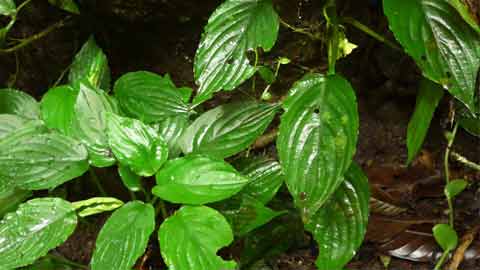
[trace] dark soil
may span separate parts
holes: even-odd
[[[195,87],[193,79],[193,59],[203,28],[210,14],[221,1],[215,0],[191,1],[147,0],[124,1],[118,0],[81,0],[82,15],[69,17],[65,26],[12,55],[0,55],[0,86],[12,82],[14,87],[25,91],[39,99],[68,67],[73,57],[85,40],[92,34],[108,56],[113,80],[128,71],[147,70],[162,74],[169,73],[177,85]],[[403,53],[389,48],[349,26],[346,34],[358,47],[352,54],[339,63],[339,71],[349,79],[357,92],[360,116],[360,136],[355,160],[367,171],[383,168],[401,168],[407,172],[412,169],[404,167],[407,156],[405,141],[408,122],[415,104],[415,97],[421,76],[413,61]],[[282,68],[279,80],[272,89],[274,98],[279,100],[305,71],[300,66],[323,71],[326,65],[326,50],[322,43],[282,28],[277,45],[273,51],[261,56],[266,63],[278,56],[287,56],[295,63]],[[428,175],[443,175],[442,161],[445,144],[443,132],[448,125],[449,97],[445,97],[439,107],[425,143],[423,155],[415,162],[428,167]],[[88,265],[97,234],[108,215],[84,219],[68,241],[57,249],[59,253],[75,262]],[[474,183],[456,202],[458,231],[462,233],[479,223],[480,206],[479,175],[452,161],[452,174],[459,178],[466,177]],[[22,12],[10,36],[19,38],[29,36],[64,18],[69,15],[48,5],[46,0],[32,2]],[[393,40],[377,1],[338,1],[342,14],[353,17]],[[277,0],[276,5],[282,18],[294,25],[300,26],[311,25],[321,20],[321,1],[301,0]],[[282,270],[314,270],[315,250],[312,245],[300,246],[268,261],[269,269]],[[348,268],[367,270],[385,269],[378,256],[389,253],[380,249],[378,243],[367,240]],[[409,214],[437,213],[437,218],[444,217],[445,201],[440,197],[420,195],[406,203]],[[461,130],[453,149],[476,162],[480,161],[480,140]],[[86,176],[67,184],[69,200],[83,199],[95,194],[95,187]],[[96,170],[110,195],[128,200],[128,194],[118,183],[116,171],[111,169]],[[153,238],[144,258],[143,269],[163,269],[157,241]],[[432,269],[432,261],[423,263],[393,258],[388,269]],[[251,84],[247,83],[239,91],[219,95],[206,106],[211,106],[231,100],[244,98]],[[479,269],[480,264],[472,260],[465,262],[463,269]],[[426,177],[409,173],[408,186]],[[238,258],[239,254],[233,251],[224,256]],[[267,146],[269,154],[275,152],[274,145]]]

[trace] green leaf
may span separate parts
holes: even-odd
[[[226,219],[218,212],[210,208],[203,206],[184,206],[172,216],[166,219],[160,227],[158,235],[161,253],[166,265],[172,270],[219,270],[236,269],[236,263],[233,261],[225,261],[220,257],[216,255],[219,249],[229,245],[233,240],[233,233]]]
[[[284,177],[280,164],[276,161],[272,159],[264,157],[259,157],[254,159],[248,158],[243,159],[237,167],[241,173],[243,175],[250,179],[249,183],[242,189],[241,194],[246,194],[255,198],[264,204],[268,203],[275,195],[283,183]]]
[[[0,223],[0,264],[3,269],[12,269],[31,264],[37,259],[47,254],[48,251],[56,247],[65,241],[73,232],[77,223],[77,218],[72,205],[68,202],[58,198],[42,198],[38,199],[33,199],[25,203],[20,205],[17,211],[7,214]]]
[[[254,142],[256,138],[264,132],[276,114],[278,106],[269,104],[248,102],[250,103],[233,103],[219,106],[203,114],[195,120],[191,126],[186,130],[180,141],[180,145],[184,153],[203,153],[220,158],[225,158],[236,154],[245,149]]]
[[[275,74],[274,73],[269,67],[263,66],[259,66],[257,69],[257,71],[262,79],[268,84],[271,84],[275,82],[276,78]]]
[[[100,47],[97,45],[93,36],[91,36],[85,43],[75,57],[71,66],[69,76],[69,83],[73,85],[78,82],[86,80],[95,87],[107,91],[110,89],[110,84],[111,76],[107,58]]]
[[[76,3],[72,0],[49,0],[49,3],[59,8],[71,13],[76,14],[80,14],[79,8],[78,7]]]
[[[53,259],[50,257],[45,257],[38,260],[33,264],[23,268],[20,269],[23,270],[76,270],[72,268],[72,266],[65,265],[65,264],[58,260]]]
[[[445,194],[448,199],[452,199],[458,195],[468,186],[468,182],[465,180],[461,179],[457,179],[451,181],[445,186],[444,191]]]
[[[354,256],[356,251],[360,246],[365,235],[368,221],[369,210],[369,189],[368,180],[360,168],[353,163],[345,175],[345,180],[330,198],[327,202],[313,217],[305,226],[306,230],[311,232],[319,246],[319,253],[316,263],[318,270],[342,269]]]
[[[284,103],[285,112],[282,116],[277,141],[277,147],[281,164],[284,172],[287,186],[294,199],[295,205],[301,211],[304,221],[314,214],[326,201],[341,183],[343,175],[348,168],[356,149],[359,121],[355,94],[350,84],[345,79],[338,75],[331,75],[309,74],[299,81],[295,83]]]
[[[222,200],[230,197],[241,190],[244,185],[248,183],[248,179],[242,176],[230,165],[222,160],[200,155],[190,155],[183,157],[168,161],[162,169],[156,174],[157,185],[152,189],[153,194],[163,199],[173,203],[194,204],[204,204]]]
[[[458,121],[460,126],[468,132],[473,135],[477,137],[480,137],[480,115],[478,116],[472,116],[460,115]]]
[[[87,146],[90,162],[93,166],[100,167],[107,167],[113,165],[115,161],[108,142],[106,127],[107,127],[105,112],[113,112],[114,110],[105,93],[93,88],[88,82],[84,81],[79,83],[75,86],[79,91],[74,107],[75,113],[72,123],[72,135],[78,139]]]
[[[126,187],[131,191],[136,192],[142,190],[141,177],[136,174],[132,171],[131,171],[129,167],[125,166],[119,164],[118,168],[118,172],[121,179],[125,187]]]
[[[78,93],[78,90],[68,85],[64,85],[50,89],[48,91],[43,97],[40,103],[41,114],[46,126],[50,128],[59,130],[63,134],[68,135],[72,133],[72,122],[74,118],[75,111],[74,108]]]
[[[15,131],[25,125],[26,125],[29,120],[25,118],[16,115],[10,114],[0,114],[0,140],[5,137],[9,135],[10,133]]]
[[[16,6],[14,1],[12,0],[0,0],[0,15],[9,16],[16,14]]]
[[[480,67],[480,36],[463,19],[454,7],[450,4],[450,0],[384,0],[384,11],[389,20],[390,28],[399,42],[420,67],[425,77],[444,86],[454,96],[465,104],[470,110],[474,112],[474,92],[477,74]]]
[[[155,130],[138,120],[130,118],[121,117],[111,113],[106,113],[107,128],[107,132],[109,144],[115,156],[121,164],[128,166],[132,171],[141,176],[147,177],[154,175],[159,168],[168,160],[168,146]]]
[[[77,141],[69,137],[55,133],[49,133],[47,134],[32,134],[29,136],[10,136],[0,143],[0,176],[14,180],[16,186],[24,189],[33,190],[47,189],[56,187],[70,180],[82,175],[88,168],[87,155],[87,151],[84,146]]]
[[[189,126],[190,122],[188,118],[184,116],[168,117],[153,125],[158,132],[159,136],[163,138],[167,142],[169,150],[168,149],[169,158],[173,158],[178,157],[181,152],[181,149],[179,143],[180,139],[184,132],[187,128]]]
[[[261,46],[264,51],[269,51],[274,45],[278,36],[279,22],[278,16],[273,7],[271,0],[227,0],[216,9],[209,19],[195,56],[194,71],[196,82],[199,88],[193,102],[197,105],[210,98],[212,94],[221,90],[232,90],[249,78],[255,73],[256,69],[250,65],[247,55],[247,51],[251,51]]]
[[[91,260],[91,270],[98,270],[113,269],[118,270],[131,270],[138,258],[145,252],[150,236],[155,228],[155,212],[152,206],[139,201],[134,201],[126,204],[117,210],[111,215],[102,228],[96,241],[96,247]]]
[[[122,109],[126,114],[147,123],[157,122],[161,121],[167,117],[183,116],[187,117],[189,112],[189,106],[185,100],[186,96],[184,90],[177,89],[167,74],[165,77],[146,71],[139,71],[125,74],[117,80],[114,87],[114,91]]]
[[[284,57],[279,57],[278,59],[278,63],[280,63],[282,65],[286,65],[290,63],[292,61],[288,58]]]
[[[24,117],[30,119],[39,119],[40,115],[40,110],[38,102],[34,98],[27,94],[18,90],[12,89],[6,88],[8,89],[0,89],[0,114],[13,114]]]
[[[458,237],[456,231],[447,224],[438,224],[433,227],[433,235],[437,242],[441,247],[444,251],[451,251],[455,249],[458,243]]]
[[[90,199],[74,202],[73,201],[72,205],[77,212],[78,216],[83,217],[114,210],[122,206],[123,202],[115,198],[107,197],[95,197]]]
[[[16,210],[19,204],[20,204],[26,199],[32,196],[32,192],[30,191],[22,190],[18,189],[14,189],[6,193],[2,194],[0,191],[0,219],[3,218],[6,213]]]
[[[427,79],[423,79],[420,85],[416,103],[415,110],[408,124],[407,137],[408,159],[407,164],[411,163],[421,148],[428,131],[429,126],[434,114],[435,110],[443,96],[444,91],[441,86]]]
[[[477,22],[474,16],[473,11],[474,10],[470,11],[466,4],[465,6],[464,0],[449,0],[449,2],[458,12],[462,17],[476,32],[480,34],[480,28],[478,20]]]
[[[235,235],[241,237],[254,230],[264,225],[269,222],[274,218],[285,213],[286,212],[279,212],[272,210],[264,205],[263,203],[250,196],[245,194],[241,195],[235,196],[225,201],[220,202],[214,207],[223,214],[232,227]]]

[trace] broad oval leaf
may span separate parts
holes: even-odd
[[[432,119],[437,106],[443,96],[444,90],[437,84],[427,79],[423,79],[420,84],[420,88],[418,93],[414,112],[408,124],[407,137],[408,158],[407,163],[410,163],[415,157],[420,150],[428,131]]]
[[[14,15],[16,12],[16,6],[14,0],[0,0],[0,15],[9,16]]]
[[[354,257],[356,250],[360,247],[367,229],[369,210],[368,211],[369,197],[369,189],[368,180],[360,168],[353,163],[345,175],[345,180],[325,204],[312,218],[305,226],[306,230],[311,232],[319,246],[319,253],[316,263],[318,269],[323,270],[340,269]]]
[[[1,139],[7,136],[11,133],[25,125],[29,120],[25,118],[16,115],[10,114],[0,114],[0,139]]]
[[[129,167],[125,166],[119,164],[118,168],[118,172],[122,182],[126,188],[127,187],[130,191],[136,192],[141,190],[142,189],[141,178],[140,176],[131,171]]]
[[[114,108],[111,103],[107,98],[106,94],[94,88],[87,81],[83,81],[74,85],[79,91],[74,108],[75,111],[72,123],[72,135],[86,145],[89,153],[89,159],[91,164],[97,167],[107,167],[112,165],[116,162],[110,149],[106,130],[107,126],[105,113],[110,112],[114,112]]]
[[[5,214],[12,211],[16,210],[19,204],[21,204],[25,200],[33,195],[34,194],[30,191],[17,189],[14,189],[6,193],[2,193],[0,190],[0,219],[2,219]]]
[[[446,224],[438,224],[433,227],[433,233],[434,237],[437,242],[442,248],[445,251],[451,251],[455,249],[458,244],[458,237],[456,232],[450,225]]]
[[[88,156],[87,151],[84,146],[77,141],[69,137],[55,133],[50,133],[46,134],[29,134],[25,136],[8,136],[0,145],[0,178],[5,177],[13,180],[16,186],[25,189],[32,190],[47,189],[56,187],[70,180],[82,175],[88,168]]]
[[[209,20],[196,53],[194,67],[195,80],[199,87],[193,103],[198,104],[210,98],[212,94],[221,90],[232,90],[249,78],[256,72],[255,67],[251,66],[247,57],[247,52],[262,47],[264,51],[269,51],[274,45],[278,36],[279,22],[278,16],[275,11],[271,0],[227,0],[214,11]]]
[[[72,0],[48,0],[50,4],[51,4],[58,7],[59,8],[74,14],[80,14],[79,8],[78,7],[76,3]]]
[[[123,111],[128,115],[136,118],[146,123],[158,122],[168,117],[184,115],[186,117],[188,116],[189,108],[184,99],[186,93],[176,88],[168,75],[163,77],[154,73],[145,71],[137,71],[128,73],[120,77],[116,82],[114,86],[115,97],[116,96]]]
[[[468,186],[468,182],[466,180],[460,179],[456,179],[451,181],[445,186],[444,191],[444,193],[448,199],[452,199],[458,195]]]
[[[39,119],[40,115],[40,110],[38,102],[34,98],[27,94],[21,91],[13,89],[8,88],[6,89],[0,89],[0,114],[13,114],[21,116],[30,119]]]
[[[101,213],[114,210],[122,206],[123,202],[118,199],[110,197],[94,197],[89,199],[75,202],[72,203],[72,205],[77,212],[78,216],[84,217]]]
[[[189,125],[190,123],[188,117],[182,116],[174,116],[165,118],[153,126],[157,130],[159,135],[167,142],[169,149],[169,158],[173,158],[178,157],[181,152],[181,149],[179,143],[181,137]]]
[[[98,47],[93,36],[91,36],[85,43],[75,57],[72,63],[69,74],[69,83],[73,85],[79,82],[86,80],[95,87],[108,91],[110,88],[110,84],[111,76],[107,58],[102,49]],[[65,0],[61,1],[65,3]]]
[[[110,216],[101,230],[96,241],[96,247],[92,257],[91,264],[92,270],[103,270],[107,269],[124,270],[131,270],[138,258],[145,252],[150,236],[154,230],[155,226],[155,212],[152,206],[139,201],[134,201],[126,204],[117,210]]]
[[[280,164],[275,160],[265,157],[260,157],[252,159],[250,158],[243,159],[237,167],[241,173],[243,175],[250,179],[249,183],[242,189],[241,194],[246,194],[255,198],[264,204],[268,203],[275,195],[283,183],[284,177]]]
[[[107,128],[107,132],[109,144],[115,156],[120,163],[129,167],[132,171],[141,176],[152,176],[161,167],[168,157],[168,146],[154,129],[138,120],[119,116],[112,113],[106,113]]]
[[[184,206],[172,216],[166,219],[160,227],[158,235],[162,256],[167,266],[172,270],[219,270],[236,269],[236,263],[233,261],[225,261],[220,257],[216,255],[219,249],[229,245],[233,240],[233,233],[226,219],[218,212],[210,208],[203,206]]]
[[[17,211],[7,214],[0,223],[0,264],[3,269],[12,269],[31,264],[37,259],[47,254],[48,251],[56,247],[65,241],[73,232],[77,223],[77,218],[72,205],[68,202],[58,198],[41,198],[39,199],[33,199],[20,205]]]
[[[359,125],[357,106],[355,94],[348,81],[338,75],[332,75],[326,76],[318,74],[309,74],[299,81],[295,83],[288,97],[284,102],[284,107],[286,111],[282,116],[277,141],[277,148],[279,152],[280,162],[284,171],[287,186],[294,199],[295,205],[301,212],[304,220],[313,215],[325,202],[341,183],[343,175],[348,168],[355,152]]]
[[[193,204],[204,204],[222,200],[230,197],[241,190],[244,185],[248,183],[248,179],[242,176],[230,165],[222,160],[200,155],[191,155],[175,159],[167,162],[163,168],[156,174],[157,185],[152,190],[153,194],[163,199],[174,203]]]
[[[179,142],[184,153],[201,153],[220,158],[225,158],[236,154],[245,149],[255,141],[255,139],[263,133],[273,119],[279,106],[275,105],[250,102],[252,103],[234,103],[225,105],[221,105],[203,114],[195,120],[185,132]]]
[[[78,93],[78,89],[76,90],[72,87],[68,85],[60,86],[48,90],[48,91],[43,97],[40,103],[41,114],[44,122],[47,127],[59,130],[62,133],[67,135],[71,134],[72,124],[74,117],[75,112],[74,108]]]
[[[444,86],[454,96],[465,104],[474,113],[474,98],[477,73],[480,67],[480,35],[466,23],[454,7],[450,4],[450,0],[384,0],[384,11],[389,20],[390,28],[399,42],[420,67],[424,76]]]

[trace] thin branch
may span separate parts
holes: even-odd
[[[469,160],[465,157],[456,152],[452,152],[450,155],[457,161],[472,169],[480,171],[480,164],[475,163]]]
[[[385,44],[393,49],[401,51],[403,51],[402,48],[401,48],[394,43],[384,37],[380,34],[376,32],[372,29],[353,18],[349,17],[344,17],[340,20],[344,23],[351,25],[361,31],[375,39]]]

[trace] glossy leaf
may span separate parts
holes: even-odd
[[[72,0],[49,0],[49,3],[71,13],[78,14],[80,14],[80,12],[76,3]]]
[[[67,135],[71,134],[72,124],[75,112],[74,108],[78,93],[78,90],[68,85],[64,85],[50,89],[48,91],[43,97],[40,103],[41,114],[46,126],[50,128],[59,130],[62,133]]]
[[[145,71],[126,73],[117,80],[114,87],[114,91],[122,109],[127,115],[137,118],[146,123],[150,123],[162,121],[165,117],[188,116],[189,107],[185,100],[185,92],[176,88],[168,75],[163,77],[154,73]]]
[[[295,83],[284,103],[285,112],[282,116],[277,141],[277,147],[281,164],[284,172],[287,186],[294,199],[295,205],[302,213],[304,220],[308,220],[326,201],[341,183],[343,175],[350,165],[356,146],[359,122],[355,94],[348,81],[338,75],[332,75],[326,76],[318,74],[309,74],[299,81]]]
[[[469,12],[469,7],[465,4],[464,0],[449,0],[449,2],[458,12],[462,17],[476,32],[480,34],[480,26],[478,20],[474,17],[473,10]]]
[[[27,94],[23,92],[13,89],[6,88],[8,89],[0,89],[0,114],[13,114],[24,117],[30,119],[38,119],[40,116],[40,111],[38,102],[34,98]]]
[[[279,22],[278,16],[275,11],[271,0],[227,0],[214,11],[209,20],[196,53],[194,67],[195,80],[199,88],[193,102],[197,104],[209,99],[213,93],[223,90],[232,90],[249,78],[255,73],[256,69],[250,65],[247,55],[247,51],[251,51],[261,47],[265,51],[269,51],[274,45],[278,36]]]
[[[0,0],[0,15],[9,16],[14,15],[16,12],[16,6],[14,0]]]
[[[268,203],[275,195],[283,183],[284,177],[280,164],[275,160],[264,157],[259,157],[254,159],[247,158],[240,163],[237,167],[241,173],[243,175],[250,179],[249,183],[242,189],[241,194],[246,194],[258,200],[264,204]]]
[[[175,159],[167,162],[164,166],[156,175],[157,185],[152,189],[153,194],[163,199],[174,203],[193,204],[204,204],[222,200],[230,197],[241,190],[248,182],[248,179],[242,176],[230,165],[222,160],[200,155],[190,155],[184,157]]]
[[[136,174],[132,171],[127,166],[119,165],[118,168],[118,172],[122,182],[123,182],[124,186],[128,188],[131,191],[136,192],[141,190],[142,189],[141,178],[140,176]]]
[[[104,93],[94,88],[86,82],[84,81],[77,84],[75,87],[79,89],[79,93],[75,102],[75,117],[72,123],[73,128],[72,130],[73,136],[80,140],[84,144],[86,145],[89,153],[89,160],[92,165],[98,167],[107,167],[113,165],[115,161],[108,142],[107,133],[106,112],[114,112],[114,109]]]
[[[254,230],[264,225],[269,222],[274,218],[286,212],[277,212],[267,207],[261,202],[250,196],[244,194],[242,195],[235,196],[225,201],[220,202],[215,208],[223,214],[232,227],[234,234],[241,237]]]
[[[0,264],[3,269],[12,269],[31,264],[37,259],[47,254],[48,251],[56,247],[65,241],[73,232],[77,223],[77,218],[74,210],[70,203],[58,198],[41,198],[39,199],[34,199],[20,205],[17,211],[7,214],[0,223]]]
[[[100,47],[97,45],[93,36],[91,36],[85,43],[75,57],[71,66],[68,79],[70,84],[74,85],[74,84],[85,80],[95,87],[108,91],[110,87],[111,76],[107,58]]]
[[[107,132],[109,144],[115,156],[120,163],[129,167],[132,171],[141,176],[152,176],[161,167],[168,157],[168,146],[155,130],[138,120],[119,116],[112,113],[106,113],[107,128]]]
[[[444,251],[451,251],[455,249],[458,243],[458,237],[456,231],[448,225],[446,224],[438,224],[433,227],[433,233],[434,237],[439,245],[441,246]]]
[[[465,104],[473,112],[474,101],[475,85],[477,73],[480,67],[480,35],[466,23],[454,7],[450,4],[450,0],[384,0],[384,11],[389,20],[390,28],[407,53],[411,56],[420,67],[425,77],[444,86],[454,96]]]
[[[452,199],[458,195],[468,186],[468,182],[465,180],[461,179],[457,179],[449,182],[445,187],[444,192],[447,198]]]
[[[305,226],[306,230],[311,232],[319,246],[319,253],[316,263],[318,269],[322,270],[341,269],[352,259],[363,240],[367,228],[369,211],[368,209],[369,197],[369,191],[368,180],[361,170],[357,165],[353,164],[345,175],[345,180],[328,201],[312,218]]]
[[[131,270],[138,258],[145,252],[150,236],[154,230],[155,226],[155,212],[152,206],[139,201],[134,201],[126,204],[117,210],[110,216],[101,230],[96,241],[96,245],[91,262],[91,270],[98,270],[113,269],[118,270]]]
[[[78,216],[84,217],[101,213],[108,211],[112,211],[122,206],[123,202],[115,198],[107,197],[95,197],[90,199],[74,202],[73,201],[72,205],[77,212]]]
[[[245,149],[254,142],[256,138],[264,132],[276,114],[278,106],[274,105],[259,103],[231,103],[233,104],[221,105],[203,114],[192,123],[180,140],[180,145],[184,153],[201,153],[220,158],[225,158],[236,154]]]
[[[154,127],[158,132],[159,136],[163,138],[167,142],[169,150],[168,149],[169,158],[173,158],[178,157],[181,152],[181,147],[180,149],[179,141],[181,137],[187,128],[189,126],[190,122],[187,117],[183,116],[179,116],[173,117],[174,116],[165,118],[156,124],[155,123]]]
[[[162,256],[167,266],[172,270],[219,270],[236,269],[236,263],[233,261],[225,261],[220,257],[216,255],[219,249],[229,245],[233,240],[233,233],[226,219],[218,212],[210,208],[203,206],[184,206],[172,216],[166,219],[160,227],[158,235]]]
[[[16,115],[10,114],[0,114],[0,139],[1,139],[7,136],[11,133],[25,125],[29,120],[25,118]]]
[[[55,133],[47,134],[34,134],[30,136],[8,136],[3,143],[0,143],[0,177],[7,177],[14,180],[15,184],[21,188],[31,190],[47,189],[57,187],[65,182],[82,175],[88,168],[87,156],[87,151],[84,146],[77,141],[69,137]]]
[[[407,136],[408,159],[407,163],[411,163],[421,148],[428,131],[430,124],[437,106],[443,96],[444,91],[441,86],[430,81],[430,80],[425,79],[421,82],[419,91],[417,95],[417,99],[414,113],[410,120],[408,125]]]
[[[480,137],[480,115],[478,116],[460,116],[458,120],[460,126],[466,130],[468,132],[473,135],[477,137]]]
[[[6,213],[16,210],[19,204],[21,204],[23,201],[32,196],[32,192],[30,191],[23,190],[17,189],[15,189],[11,191],[3,194],[0,191],[0,219],[2,219]]]

